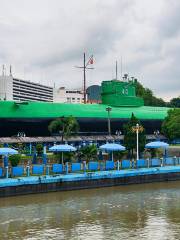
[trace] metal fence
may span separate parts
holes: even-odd
[[[27,176],[42,175],[54,175],[59,174],[78,173],[98,171],[120,170],[129,169],[147,168],[154,167],[173,166],[180,165],[180,157],[167,157],[169,158],[165,158],[139,159],[138,161],[126,159],[119,161],[113,162],[115,161],[103,161],[95,162],[91,161],[88,163],[85,162],[81,163],[71,163],[67,162],[64,164],[55,163],[51,164],[44,165],[42,164],[24,165],[20,165],[15,167],[5,167],[7,168],[0,167],[0,177],[2,178]]]

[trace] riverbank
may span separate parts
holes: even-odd
[[[64,174],[54,175],[34,176],[14,178],[8,178],[0,179],[0,197],[14,196],[19,195],[29,194],[50,192],[57,191],[63,191],[81,189],[95,188],[113,186],[133,184],[149,183],[154,182],[171,181],[180,180],[180,166],[164,166],[166,167],[148,168],[122,170],[100,171],[96,172],[76,173]]]

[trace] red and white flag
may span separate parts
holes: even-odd
[[[86,66],[90,65],[94,63],[93,55],[91,56],[90,56],[89,60],[86,65]]]

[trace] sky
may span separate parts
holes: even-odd
[[[89,1],[79,0],[33,0],[29,1],[21,0],[0,0],[0,73],[3,65],[5,63],[7,75],[9,72],[9,66],[12,65],[12,70],[13,76],[51,86],[73,88],[82,88],[83,84],[83,74],[82,70],[74,67],[83,65],[83,53],[86,53],[87,60],[93,53],[94,59],[93,70],[87,70],[87,85],[98,84],[105,80],[110,80],[115,78],[115,62],[118,61],[118,79],[121,79],[121,75],[128,73],[130,77],[136,77],[144,86],[153,90],[155,95],[166,100],[180,96],[180,0],[93,0]]]

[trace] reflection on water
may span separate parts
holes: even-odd
[[[43,194],[14,197],[0,199],[0,239],[31,239],[35,240],[40,239],[104,239],[148,239],[169,240],[180,239],[180,182],[176,182],[147,184],[95,189],[91,190],[84,190]]]

